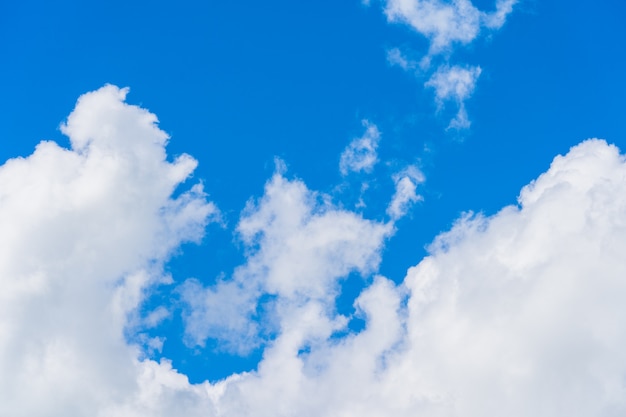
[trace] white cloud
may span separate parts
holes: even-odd
[[[405,54],[398,48],[393,48],[387,51],[387,60],[389,64],[401,67],[404,71],[416,69],[417,64],[405,56]]]
[[[395,191],[394,195],[387,208],[387,213],[392,219],[396,220],[405,215],[412,204],[423,200],[423,197],[417,193],[417,186],[425,181],[423,173],[415,166],[411,165],[402,171],[394,175]]]
[[[247,262],[235,271],[231,281],[241,286],[231,293],[217,287],[212,289],[218,296],[201,303],[208,290],[191,281],[200,297],[189,304],[198,309],[198,340],[212,333],[202,333],[203,319],[214,324],[217,319],[208,313],[230,303],[246,306],[237,297],[256,303],[260,295],[274,296],[270,320],[277,337],[268,343],[257,371],[232,375],[219,383],[192,384],[166,361],[143,360],[140,349],[123,339],[124,328],[141,332],[133,318],[149,287],[166,281],[159,266],[182,240],[197,239],[217,211],[198,187],[172,201],[172,191],[191,174],[195,163],[189,156],[168,163],[164,149],[167,136],[155,126],[156,118],[146,111],[124,103],[125,91],[109,86],[82,97],[63,130],[71,136],[72,150],[44,141],[30,157],[8,161],[0,169],[0,389],[0,414],[14,416],[74,416],[123,417],[184,415],[217,417],[268,416],[466,416],[505,415],[514,417],[568,415],[609,417],[626,414],[626,303],[626,158],[603,141],[589,140],[556,158],[548,171],[521,191],[518,205],[507,207],[492,217],[466,215],[432,243],[431,255],[409,270],[403,282],[397,285],[376,273],[385,240],[393,231],[393,223],[380,223],[330,204],[327,198],[278,173],[267,183],[263,197],[247,206],[237,229],[247,248]],[[347,332],[347,320],[334,309],[340,280],[354,270],[372,280],[353,303],[366,324],[362,332]],[[219,336],[235,340],[234,333],[250,328],[236,324]],[[154,324],[168,312],[157,309],[142,320]],[[149,348],[159,350],[159,339],[149,340]]]
[[[483,24],[486,28],[493,29],[499,29],[503,26],[506,21],[507,16],[512,12],[513,8],[518,0],[496,0],[496,10],[491,13],[483,13]]]
[[[443,107],[445,102],[453,101],[459,107],[456,116],[449,124],[449,128],[460,129],[464,129],[469,128],[471,123],[468,118],[464,103],[472,94],[475,88],[476,82],[481,73],[481,68],[477,66],[471,67],[466,67],[442,65],[437,70],[425,84],[426,87],[432,87],[435,91],[435,97],[439,108]]]
[[[465,106],[463,102],[459,103],[459,108],[455,116],[448,125],[447,130],[453,129],[456,130],[469,129],[471,125],[471,121],[469,120]]]
[[[223,416],[346,416],[350,415],[369,416],[480,416],[501,414],[516,417],[566,415],[616,416],[626,412],[626,354],[621,348],[626,342],[626,305],[626,265],[622,259],[626,246],[626,162],[616,149],[601,141],[588,141],[572,149],[568,155],[556,158],[549,171],[521,191],[520,206],[507,207],[493,217],[464,216],[451,231],[440,236],[431,247],[432,254],[410,270],[400,286],[378,276],[354,303],[366,318],[366,330],[336,340],[328,336],[338,324],[331,313],[312,297],[296,308],[277,311],[282,323],[278,337],[267,349],[257,372],[234,376],[221,383],[222,393],[215,401]]]
[[[481,67],[471,67],[449,66],[445,65],[438,68],[431,78],[427,81],[425,86],[435,88],[436,98],[440,103],[449,100],[454,100],[460,103],[470,97],[474,90],[476,82],[481,72]]]
[[[397,48],[390,49],[387,54],[387,59],[390,64],[398,66],[406,71],[418,68],[425,72],[430,68],[434,58],[443,54],[446,63],[454,46],[458,44],[464,45],[469,44],[477,38],[483,28],[494,30],[502,27],[518,0],[497,0],[493,11],[489,12],[478,10],[470,0],[387,0],[385,10],[388,21],[407,24],[430,41],[429,52],[418,62],[409,59]],[[469,128],[471,124],[466,111],[464,102],[473,92],[477,78],[480,74],[480,67],[471,67],[451,66],[444,64],[435,71],[425,85],[436,89],[437,104],[441,107],[443,102],[451,99],[457,102],[458,112],[448,125],[448,129],[460,130]]]
[[[183,299],[191,306],[186,317],[187,332],[193,344],[202,344],[208,338],[218,338],[225,344],[227,349],[242,353],[259,345],[258,332],[257,302],[261,293],[278,297],[278,304],[271,306],[281,311],[298,309],[304,304],[313,303],[326,310],[333,309],[335,298],[338,294],[340,280],[353,271],[366,275],[377,269],[384,240],[392,233],[392,225],[366,220],[357,214],[336,207],[329,203],[327,197],[311,191],[300,181],[287,179],[277,172],[266,186],[264,196],[256,203],[250,202],[240,221],[237,230],[249,253],[247,263],[235,270],[232,279],[220,282],[214,287],[203,290],[197,281],[188,281],[182,288]],[[283,326],[278,322],[269,325]]]
[[[363,124],[366,130],[362,137],[354,139],[343,151],[340,158],[340,171],[344,176],[351,172],[370,172],[378,161],[377,151],[378,143],[380,139],[380,133],[376,125],[372,124],[368,121],[364,119]]]
[[[516,0],[500,0],[496,2],[496,10],[492,12],[481,11],[474,6],[470,0],[455,0],[451,1],[435,0],[387,0],[385,12],[389,21],[408,24],[416,31],[429,39],[430,43],[429,55],[441,53],[449,49],[453,44],[469,44],[479,35],[481,28],[498,29],[503,25]]]
[[[519,207],[507,207],[491,218],[467,217],[435,242],[433,255],[410,271],[405,282],[411,293],[407,326],[413,352],[402,360],[403,366],[414,371],[441,400],[441,407],[451,405],[469,416],[496,414],[517,416],[580,415],[614,416],[626,412],[626,356],[619,348],[626,340],[623,298],[626,294],[626,267],[622,254],[626,246],[625,162],[618,150],[594,139],[573,148],[567,156],[555,158],[550,170],[520,192]]]
[[[132,319],[147,287],[166,281],[159,266],[182,241],[199,239],[203,234],[205,225],[217,215],[216,207],[207,201],[201,187],[197,184],[174,200],[171,193],[193,172],[197,162],[186,154],[169,163],[164,149],[168,136],[156,126],[156,117],[147,111],[124,103],[127,90],[108,86],[83,96],[61,130],[70,137],[72,149],[65,149],[52,142],[41,142],[31,156],[9,160],[0,167],[0,364],[0,415],[21,416],[96,416],[112,403],[124,401],[138,391],[137,379],[148,367],[159,368],[160,364],[137,361],[138,349],[127,344],[123,336],[125,326],[136,326]],[[152,348],[158,348],[157,340],[152,340]],[[159,375],[172,373],[165,368]]]

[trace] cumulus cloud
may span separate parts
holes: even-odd
[[[411,269],[399,284],[376,273],[387,238],[393,233],[394,223],[370,220],[332,204],[328,198],[277,172],[268,182],[263,195],[245,209],[236,230],[246,249],[246,263],[220,284],[207,288],[199,281],[187,281],[179,290],[189,305],[186,318],[190,340],[200,343],[208,337],[223,338],[234,345],[259,342],[259,300],[268,298],[267,317],[272,328],[257,369],[211,383],[192,384],[165,359],[158,362],[144,358],[143,347],[123,336],[129,329],[140,337],[143,325],[156,324],[168,312],[158,308],[135,323],[133,318],[149,287],[168,282],[160,266],[182,241],[198,239],[217,211],[197,185],[175,198],[171,194],[191,173],[196,162],[188,155],[169,162],[164,149],[167,139],[149,112],[123,102],[127,91],[109,86],[82,97],[62,130],[70,134],[71,150],[43,141],[31,156],[10,160],[0,167],[0,344],[0,414],[15,416],[256,416],[462,416],[509,415],[515,417],[567,415],[617,416],[626,413],[626,324],[626,263],[626,158],[603,140],[588,140],[555,159],[548,170],[521,191],[518,202],[490,217],[468,214],[434,240],[428,256]],[[365,288],[354,301],[355,314],[366,321],[363,331],[349,330],[350,317],[338,314],[335,304],[342,278],[353,271],[363,275]],[[399,191],[404,177],[418,184],[420,176],[410,169],[396,177]],[[399,195],[418,196],[410,187]],[[158,338],[147,346],[159,349]]]
[[[257,372],[234,376],[224,381],[218,403],[223,416],[288,416],[384,415],[405,416],[479,416],[501,414],[516,416],[586,415],[613,416],[626,412],[626,355],[621,347],[626,341],[625,318],[626,266],[623,261],[626,231],[626,164],[618,149],[595,139],[575,147],[565,156],[557,157],[548,171],[522,190],[518,206],[508,206],[492,217],[465,215],[451,230],[435,239],[430,255],[409,271],[403,283],[397,286],[380,275],[357,299],[354,306],[366,317],[366,329],[337,340],[328,337],[332,330],[330,313],[314,302],[294,315],[286,314],[279,336],[267,350]],[[306,339],[301,335],[313,333],[318,337]]]
[[[489,12],[482,11],[475,7],[470,0],[455,0],[451,1],[433,0],[387,0],[385,10],[386,16],[390,22],[398,22],[406,24],[430,40],[430,55],[440,53],[447,50],[454,44],[468,44],[477,38],[482,28],[497,29],[503,25],[517,0],[497,0],[495,11]]]
[[[444,65],[437,69],[437,70],[425,84],[425,86],[435,89],[435,97],[439,108],[442,108],[446,102],[452,101],[457,105],[458,109],[456,116],[452,119],[448,127],[450,129],[465,129],[470,127],[471,123],[468,118],[464,103],[471,95],[475,88],[476,82],[481,73],[481,68],[477,66],[471,67],[452,66]]]
[[[65,149],[52,142],[41,142],[31,156],[9,160],[0,167],[0,375],[0,414],[15,416],[69,416],[100,415],[112,404],[127,401],[135,394],[156,405],[167,399],[153,397],[150,390],[157,389],[175,398],[176,393],[167,388],[169,378],[179,378],[167,365],[138,360],[141,347],[128,344],[124,337],[125,327],[137,325],[132,318],[147,287],[168,281],[159,267],[182,241],[197,241],[203,235],[205,225],[216,218],[217,210],[197,183],[174,199],[171,194],[194,170],[197,162],[187,154],[168,162],[165,151],[168,136],[156,126],[157,118],[148,111],[123,103],[128,90],[108,86],[82,96],[61,130],[70,137],[71,149]],[[146,372],[158,375],[149,388],[138,382]],[[147,345],[158,348],[158,340],[146,340]],[[155,311],[150,321],[163,313]]]
[[[377,149],[380,138],[380,133],[376,125],[375,125],[364,119],[363,124],[366,129],[365,133],[360,138],[356,138],[345,148],[340,157],[340,171],[344,176],[351,172],[370,172],[378,161]]]
[[[433,254],[408,272],[405,284],[411,291],[407,327],[412,352],[402,358],[403,367],[413,370],[416,382],[428,380],[428,389],[437,395],[439,410],[461,410],[462,415],[504,414],[514,416],[583,415],[614,416],[626,412],[626,357],[619,348],[625,341],[623,299],[626,289],[626,268],[621,253],[625,249],[626,203],[624,196],[626,166],[623,155],[603,141],[590,140],[574,148],[565,156],[556,157],[548,171],[521,191],[518,206],[507,207],[493,217],[466,216],[449,232],[440,236],[433,245]]]

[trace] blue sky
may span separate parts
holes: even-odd
[[[626,150],[624,122],[626,87],[626,6],[617,1],[581,2],[522,0],[516,2],[412,0],[292,2],[294,1],[182,2],[5,2],[0,6],[1,108],[0,162],[25,157],[22,175],[9,163],[2,166],[5,190],[23,189],[27,198],[5,191],[5,248],[25,248],[7,261],[5,289],[10,294],[23,266],[52,276],[57,264],[72,264],[70,255],[24,255],[57,240],[59,247],[90,248],[91,239],[72,247],[76,224],[103,224],[101,236],[130,224],[138,243],[121,252],[138,260],[121,265],[102,282],[132,300],[119,326],[126,350],[138,345],[140,366],[163,366],[162,358],[190,381],[180,392],[211,384],[230,376],[236,400],[263,415],[289,415],[288,410],[308,410],[315,415],[337,415],[360,397],[345,393],[334,409],[317,408],[288,394],[284,411],[259,401],[259,391],[243,382],[248,374],[268,382],[284,368],[272,362],[289,334],[286,316],[297,316],[318,301],[327,308],[329,333],[301,343],[296,357],[306,366],[335,369],[320,358],[342,358],[338,348],[375,325],[375,312],[364,317],[353,304],[360,293],[399,298],[398,317],[408,316],[416,291],[406,270],[435,258],[451,283],[463,267],[475,274],[476,284],[442,284],[441,290],[466,286],[467,306],[485,297],[508,299],[495,285],[480,284],[496,270],[475,262],[490,258],[493,245],[525,239],[540,248],[553,241],[533,228],[534,197],[542,187],[555,195],[552,219],[575,219],[574,196],[562,195],[548,183],[580,168],[568,166],[608,152],[602,144],[587,142],[550,169],[553,160],[588,138],[599,138]],[[95,172],[83,191],[68,186],[85,171],[59,176],[58,189],[44,184],[47,153],[33,154],[38,143],[48,139],[82,158],[94,158],[96,142],[119,147],[120,162],[135,151],[131,119],[140,117],[128,105],[109,119],[106,112],[124,101],[157,115],[159,128],[168,133],[167,158],[145,178],[134,171],[101,172],[121,194],[142,207],[162,188],[163,204],[146,213],[163,213],[144,225],[124,199],[105,195],[97,210],[73,214],[81,197],[102,186]],[[436,398],[461,397],[457,405],[470,416],[486,411],[485,404],[462,400],[472,390],[462,377],[433,377],[426,366],[414,365]],[[126,415],[150,415],[146,405],[131,399],[74,403],[70,394],[51,408],[60,414],[31,410],[29,415],[61,415],[69,410],[96,410],[104,415],[120,415],[124,403]],[[340,170],[340,158],[361,138],[377,163]],[[249,415],[215,393],[210,400],[192,400],[209,415]],[[67,329],[61,325],[7,344],[12,348],[63,339]],[[602,206],[615,231],[625,224],[621,196],[613,206],[593,193],[591,207]],[[434,337],[431,350],[418,351],[445,369],[456,369],[444,342]],[[278,230],[272,219],[297,215],[299,202],[314,214],[297,227]],[[626,408],[623,402],[590,398],[583,405],[603,416]],[[534,274],[512,253],[494,256],[510,275]],[[600,248],[621,247],[623,236],[599,238],[591,226],[576,235],[582,242],[598,240]],[[458,21],[469,26],[453,31],[454,24],[427,14],[424,5],[458,11]],[[300,288],[280,280],[314,264],[311,280],[322,283]],[[619,164],[609,158],[582,166],[580,178],[562,180],[572,188],[597,174],[593,166]],[[620,276],[624,262],[603,253],[596,261],[607,263],[606,276]],[[331,231],[351,231],[340,246],[315,246]],[[123,256],[94,243],[95,259],[105,265]],[[623,177],[619,169],[596,177],[613,179],[618,195]],[[550,401],[520,387],[519,401]],[[25,315],[14,325],[39,328],[35,316]],[[42,302],[30,295],[15,295],[14,305]],[[164,178],[177,166],[188,175],[168,183]],[[553,233],[567,242],[575,240],[565,225]],[[79,282],[60,295],[93,291]],[[535,188],[518,199],[522,188],[546,172]],[[195,170],[177,158],[185,153],[199,162]],[[521,230],[502,243],[509,221]],[[470,312],[474,325],[484,330],[488,320]],[[127,160],[152,167],[147,153]],[[486,371],[476,378],[491,386],[497,378]],[[118,90],[99,89],[107,84],[130,88],[127,98]],[[508,205],[516,206],[523,221],[509,219]],[[564,275],[569,261],[554,254],[565,269],[554,268],[552,274]],[[89,103],[77,106],[79,96],[97,90]],[[513,8],[494,24],[498,9],[508,4]],[[443,311],[424,329],[451,318]],[[596,254],[582,243],[571,253]],[[540,415],[537,410],[518,408],[519,415]],[[108,138],[108,120],[121,141]],[[62,280],[88,267],[58,273]],[[391,201],[401,194],[405,198],[394,212]],[[52,390],[39,386],[42,404]],[[528,351],[550,345],[548,336]],[[319,381],[332,380],[332,371],[322,372]],[[7,364],[14,359],[0,350],[0,360]],[[72,314],[89,316],[78,303]],[[408,335],[412,322],[398,318]],[[143,282],[138,293],[131,292],[132,282]],[[87,378],[108,381],[94,370]],[[620,355],[613,366],[626,371]],[[158,133],[145,136],[163,145]],[[472,22],[473,6],[483,13]],[[394,415],[418,410],[409,405]],[[11,211],[23,203],[34,209]],[[487,217],[462,217],[470,211]],[[4,407],[19,409],[19,399]],[[555,321],[558,330],[572,323]],[[263,395],[281,395],[269,388]],[[108,350],[107,359],[120,364]]]

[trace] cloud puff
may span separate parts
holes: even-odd
[[[411,204],[423,200],[423,197],[417,193],[417,186],[425,181],[423,173],[415,166],[411,165],[400,172],[395,174],[393,178],[395,185],[395,192],[387,208],[387,213],[392,219],[396,220],[404,216],[408,211]]]
[[[285,179],[281,173],[276,173],[266,186],[264,196],[257,202],[250,202],[239,223],[237,231],[248,252],[248,262],[236,269],[231,279],[219,282],[216,286],[203,289],[197,280],[189,280],[182,288],[182,294],[189,307],[185,320],[187,334],[193,344],[203,344],[207,338],[219,339],[228,350],[244,353],[259,345],[260,320],[267,326],[280,327],[284,325],[281,320],[271,323],[272,316],[259,317],[258,311],[261,294],[278,298],[271,307],[279,310],[281,317],[288,310],[292,316],[305,305],[315,304],[325,312],[332,313],[340,281],[353,271],[366,276],[376,270],[385,238],[392,233],[392,225],[368,220],[357,214],[332,205],[327,197],[310,190],[301,181]],[[342,317],[334,317],[337,326],[345,324]]]
[[[464,44],[470,43],[479,35],[481,28],[498,29],[504,24],[507,15],[511,12],[516,0],[497,0],[496,5],[496,10],[492,12],[483,12],[478,9],[468,0],[455,0],[451,1],[433,0],[387,0],[385,12],[389,21],[408,24],[416,31],[429,39],[430,43],[429,55],[440,53],[448,49],[455,43]]]
[[[377,151],[378,143],[380,139],[380,133],[376,125],[375,125],[364,119],[363,124],[366,130],[362,137],[356,138],[345,148],[340,157],[340,171],[344,176],[351,172],[370,172],[378,161]]]
[[[450,123],[448,129],[465,129],[470,127],[471,123],[468,118],[464,102],[470,97],[474,90],[476,82],[481,73],[481,68],[477,66],[471,67],[452,66],[444,65],[437,69],[437,70],[425,84],[426,87],[432,87],[435,91],[435,98],[440,109],[445,102],[454,101],[458,107],[457,115]]]

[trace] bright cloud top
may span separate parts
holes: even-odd
[[[10,160],[0,167],[0,298],[0,414],[15,416],[268,416],[466,416],[505,415],[515,417],[567,415],[617,416],[626,413],[626,322],[626,263],[626,161],[616,148],[600,140],[588,140],[555,159],[547,172],[522,190],[518,205],[506,207],[492,217],[466,215],[432,244],[431,255],[418,262],[399,284],[377,274],[385,243],[396,225],[367,219],[336,204],[279,170],[268,182],[261,197],[251,201],[238,222],[237,233],[246,248],[246,260],[229,279],[208,287],[190,279],[176,289],[186,302],[187,333],[191,344],[217,337],[236,351],[264,342],[263,359],[255,371],[233,375],[217,383],[191,384],[166,361],[152,362],[135,340],[172,306],[140,315],[139,308],[152,287],[173,282],[160,269],[170,253],[183,241],[198,239],[218,213],[197,184],[175,198],[171,194],[192,172],[196,162],[188,155],[169,162],[164,149],[168,136],[157,128],[155,115],[124,102],[126,91],[109,86],[82,96],[63,129],[70,136],[72,150],[44,141],[30,157]],[[335,308],[341,280],[353,271],[362,274],[365,288],[354,301],[355,313],[342,316]],[[398,209],[389,209],[391,218],[418,197],[412,185],[420,182],[420,172],[409,168],[396,177]],[[351,332],[347,323],[356,316],[365,319],[365,329]]]

